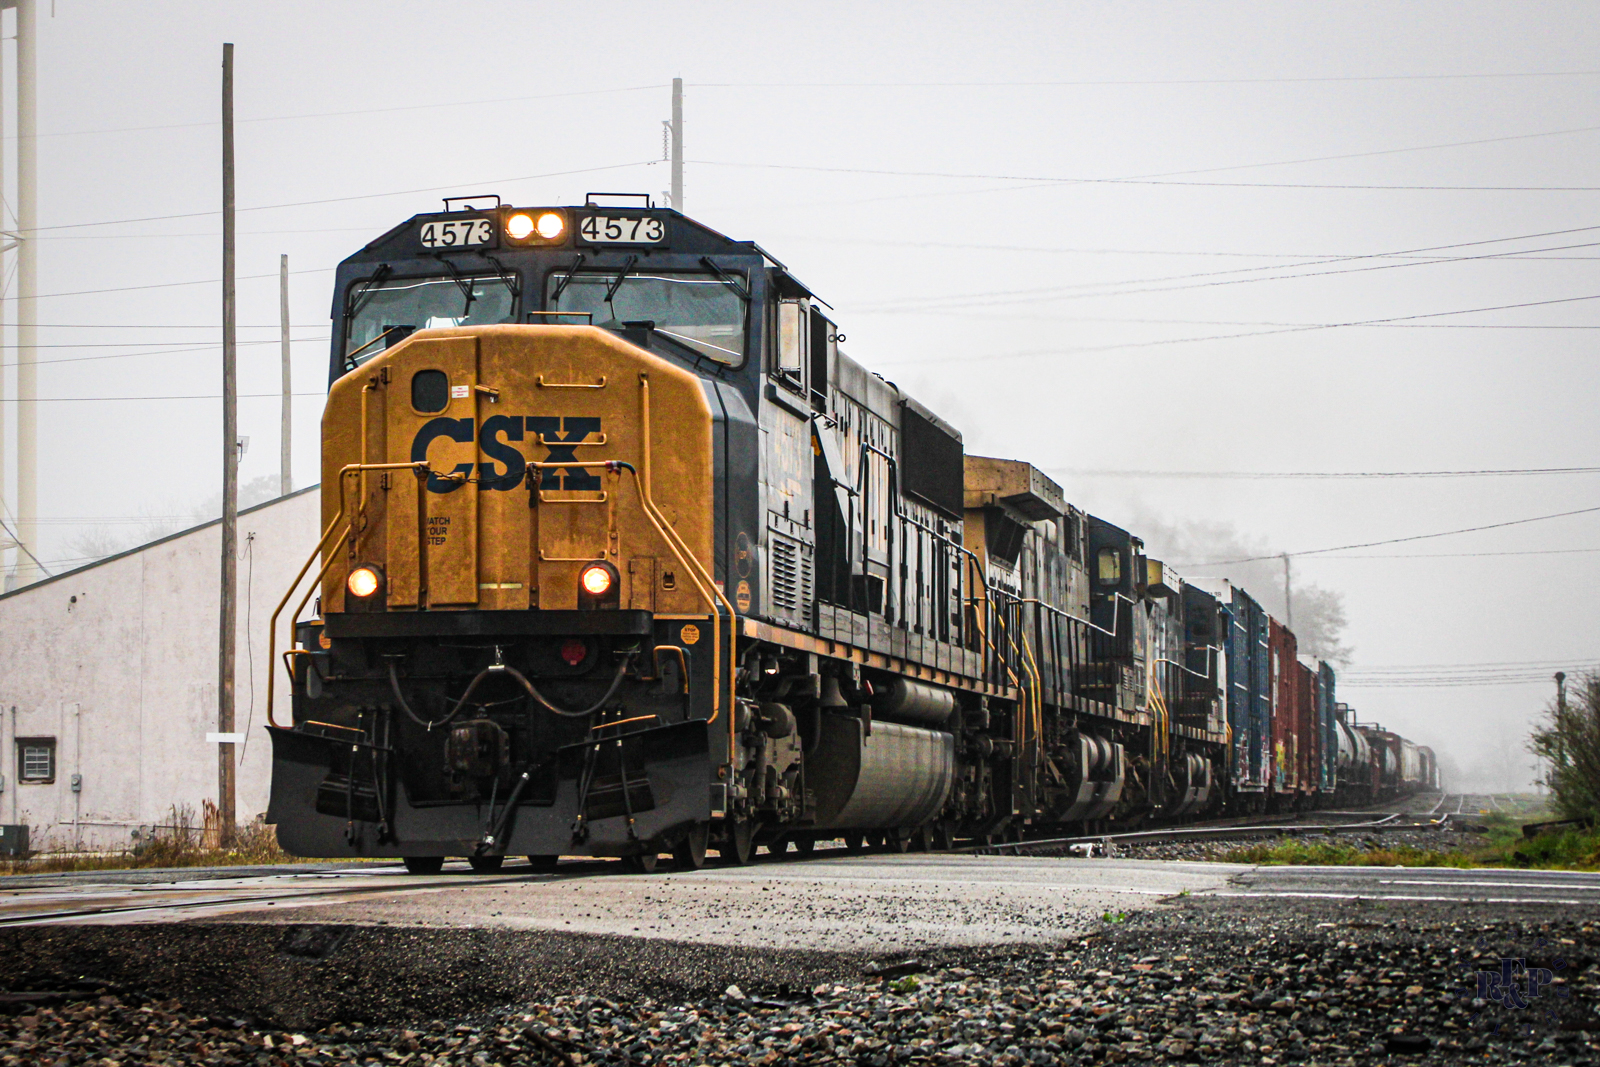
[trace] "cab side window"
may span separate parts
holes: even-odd
[[[1099,550],[1097,557],[1097,576],[1100,584],[1110,586],[1119,584],[1121,579],[1121,560],[1120,553],[1115,547],[1104,547]]]

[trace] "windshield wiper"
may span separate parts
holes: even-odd
[[[374,273],[372,277],[363,284],[360,289],[351,294],[346,315],[347,322],[353,318],[365,303],[388,278],[393,272],[391,266],[385,263],[380,265]]]
[[[610,305],[615,293],[638,261],[639,257],[635,254],[630,256],[614,280],[609,285],[604,300],[606,304]],[[615,320],[615,312],[613,307],[612,316]]]
[[[701,262],[724,284],[748,304],[752,301],[750,294],[744,284],[717,264],[709,257],[702,257]]]
[[[465,319],[470,313],[471,306],[476,298],[472,281],[464,277],[454,263],[440,255],[434,255],[439,262],[449,270],[453,281],[465,296],[465,302],[461,318]]]
[[[585,260],[584,254],[579,254],[570,268],[558,282],[550,298],[552,304],[557,303],[566,287],[571,283],[575,275]]]

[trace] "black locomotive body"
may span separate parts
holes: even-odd
[[[1274,658],[1263,654],[1268,618],[1242,590],[1186,584],[1127,531],[1073,507],[1049,478],[1023,460],[967,456],[957,429],[849,356],[825,304],[755,243],[732,241],[669,209],[588,204],[533,210],[478,205],[410,219],[340,264],[334,296],[330,399],[325,418],[320,610],[297,624],[289,657],[293,722],[274,725],[273,820],[287,848],[308,855],[400,855],[422,870],[453,854],[493,868],[504,855],[619,854],[648,869],[664,851],[697,866],[709,848],[743,862],[757,843],[808,850],[820,838],[894,849],[1163,819],[1403,790],[1397,748],[1391,786],[1362,764],[1353,728],[1336,722],[1329,668],[1292,727],[1311,736],[1294,791],[1274,787]]]

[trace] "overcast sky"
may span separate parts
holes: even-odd
[[[277,472],[277,409],[277,392],[277,256],[290,254],[296,353],[296,481],[314,480],[333,264],[368,240],[451,193],[495,192],[520,205],[580,202],[589,190],[662,191],[662,132],[672,76],[686,79],[687,213],[732,237],[758,241],[836,307],[848,350],[961,427],[970,452],[1026,459],[1053,473],[1073,501],[1116,522],[1231,525],[1237,541],[1279,553],[1361,544],[1600,506],[1597,474],[1342,480],[1147,477],[1094,472],[1388,472],[1596,466],[1596,329],[1600,327],[1600,23],[1592,3],[897,3],[719,4],[90,2],[58,0],[40,15],[40,292],[41,331],[40,408],[41,556],[65,560],[84,520],[186,514],[219,489],[219,401],[81,399],[216,395],[219,360],[220,335],[219,98],[221,42],[236,43],[241,342],[241,374],[244,480]],[[1466,681],[1461,669],[1511,664],[1521,684],[1343,687],[1360,713],[1429,744],[1485,786],[1528,775],[1521,738],[1552,690],[1551,670],[1597,659],[1600,512],[1474,533],[1295,559],[1295,577],[1344,595],[1356,672],[1401,666]]]

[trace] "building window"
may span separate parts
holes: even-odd
[[[18,738],[17,743],[20,781],[26,783],[49,783],[54,781],[56,773],[56,742],[54,738]]]

